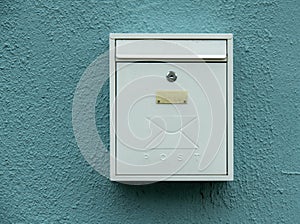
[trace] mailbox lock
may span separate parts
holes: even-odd
[[[177,77],[175,72],[173,71],[169,71],[166,77],[169,82],[173,82],[176,81]]]

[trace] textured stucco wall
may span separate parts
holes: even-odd
[[[184,1],[180,0],[168,1],[155,0],[147,1],[61,1],[33,1],[1,0],[0,5],[1,30],[0,77],[0,223],[189,223],[300,223],[300,79],[299,68],[300,4],[299,0],[277,1],[273,0],[217,1]],[[72,99],[77,84],[85,68],[100,54],[108,50],[108,37],[110,32],[178,32],[207,33],[229,32],[234,34],[234,81],[235,181],[228,183],[161,183],[145,186],[128,186],[110,182],[91,168],[80,153],[72,129]],[[108,105],[105,101],[108,91],[107,84],[102,91],[104,97],[97,102],[97,121],[103,141],[108,145]]]

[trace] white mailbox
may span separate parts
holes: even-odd
[[[232,34],[110,34],[110,147],[111,159],[110,164],[111,180],[116,181],[224,181],[233,180],[233,56]]]

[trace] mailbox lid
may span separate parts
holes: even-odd
[[[117,60],[120,59],[218,59],[222,60],[226,59],[227,53],[226,51],[227,47],[227,40],[170,40],[166,39],[162,40],[157,40],[127,39],[123,40],[118,38],[116,41],[116,56]]]

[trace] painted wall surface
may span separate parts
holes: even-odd
[[[0,223],[190,223],[300,223],[300,212],[300,53],[300,0],[279,1],[269,0],[192,1],[188,0],[163,1],[159,0],[94,1],[35,1],[1,0],[0,5],[1,32],[0,75]],[[144,186],[128,186],[111,182],[97,172],[86,162],[77,146],[72,127],[72,104],[75,88],[86,67],[102,53],[108,50],[108,37],[111,32],[234,33],[234,116],[235,182],[174,183],[160,183]],[[97,121],[99,134],[107,146],[109,133],[108,84],[106,83],[97,102]]]

